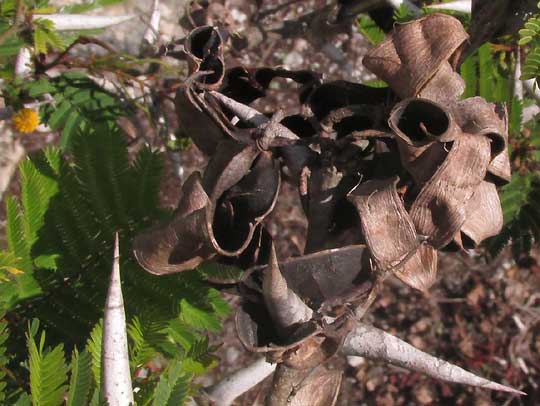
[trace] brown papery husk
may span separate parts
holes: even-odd
[[[204,188],[208,193],[212,205],[207,206],[207,217],[204,231],[213,247],[218,254],[228,256],[239,256],[249,245],[256,228],[272,210],[278,198],[281,181],[279,166],[273,159],[271,153],[258,151],[255,146],[239,144],[233,141],[224,141],[218,146],[216,153],[207,166],[202,182]]]
[[[441,248],[450,242],[466,220],[466,208],[469,200],[480,183],[485,177],[491,154],[489,138],[481,136],[464,133],[455,140],[447,157],[434,174],[426,183],[416,198],[410,209],[410,215],[418,233],[427,237],[430,244],[437,249]]]
[[[239,66],[227,70],[221,87],[219,92],[237,101],[245,104],[249,104],[258,99],[265,96],[270,83],[276,78],[285,78],[290,79],[302,86],[299,93],[302,93],[304,87],[311,87],[318,86],[321,81],[321,75],[309,70],[289,70],[281,68],[249,68]]]
[[[363,64],[372,72],[389,84],[393,91],[403,98],[416,96],[437,73],[441,68],[461,46],[468,36],[459,20],[448,15],[435,13],[404,24],[396,24],[392,33],[387,39],[367,53],[363,60]],[[452,94],[458,92],[453,90]]]
[[[282,355],[283,363],[289,367],[295,369],[302,369],[313,368],[323,363],[336,354],[340,347],[341,343],[340,337],[326,337],[322,335],[319,335],[311,337],[299,346],[293,349],[287,351]]]
[[[455,140],[461,133],[452,116],[442,105],[431,100],[418,98],[410,98],[398,103],[391,112],[388,124],[395,134],[402,164],[413,177],[417,185],[422,185],[428,180],[447,157],[449,149],[446,143]]]
[[[206,238],[202,231],[201,226],[206,216],[206,209],[211,202],[201,184],[200,174],[195,171],[182,186],[183,195],[179,203],[178,208],[172,221],[166,224],[153,227],[138,235],[134,240],[133,247],[134,255],[141,266],[149,272],[158,275],[169,274],[193,269],[206,259],[213,257],[213,249],[206,242]]]
[[[503,214],[496,186],[490,182],[483,181],[476,189],[467,206],[466,220],[461,229],[461,239],[463,248],[474,248],[480,244],[483,240],[496,235],[501,231],[503,224]]]
[[[319,366],[302,381],[290,399],[288,404],[292,406],[334,406],[337,401],[343,373],[337,370],[328,370],[323,366]]]
[[[325,166],[313,165],[311,168],[305,167],[301,177],[300,185],[307,185],[307,190],[300,190],[300,194],[303,201],[308,223],[308,228],[306,238],[306,244],[304,253],[308,254],[320,250],[324,245],[327,240],[337,201],[344,195],[337,189],[344,175],[334,166]]]
[[[460,126],[467,132],[487,136],[492,141],[491,148],[491,160],[488,168],[488,172],[492,180],[498,185],[507,184],[511,178],[511,172],[510,161],[508,151],[508,113],[505,105],[499,103],[495,104],[486,102],[482,97],[473,97],[461,101],[453,106],[453,114]]]
[[[363,245],[352,245],[346,247],[330,249],[298,257],[291,258],[279,263],[279,268],[289,287],[295,292],[313,309],[318,309],[325,300],[332,300],[336,306],[341,305],[351,299],[344,295],[355,286],[359,286],[371,278],[371,270],[362,263],[367,248]],[[258,266],[247,271],[249,281],[256,284],[267,268]]]
[[[397,178],[381,180],[371,180],[359,185],[348,197],[358,211],[361,221],[363,234],[372,257],[379,269],[384,270],[394,267],[403,262],[405,258],[417,249],[419,244],[414,226],[396,190]]]
[[[183,86],[177,91],[175,99],[175,105],[179,123],[182,132],[190,137],[198,148],[206,155],[211,156],[214,154],[218,144],[224,140],[230,138],[234,129],[230,122],[224,117],[223,113],[208,104],[208,103],[189,83],[188,86]]]
[[[454,103],[462,95],[465,90],[465,83],[463,79],[452,67],[449,62],[444,62],[435,74],[425,85],[419,92],[418,97],[435,101],[439,103]]]
[[[216,90],[220,87],[224,76],[223,43],[220,33],[216,28],[209,26],[204,26],[196,28],[190,32],[185,41],[184,47],[190,75],[200,71],[211,72],[200,76],[195,79],[200,87],[209,90]]]
[[[321,120],[328,115],[331,111],[351,105],[362,105],[369,104],[383,109],[385,105],[391,104],[394,97],[389,88],[376,88],[343,80],[339,80],[315,86],[308,92],[306,91],[307,98],[300,101],[309,106],[317,119]]]
[[[391,111],[388,123],[399,139],[409,145],[416,146],[422,146],[432,141],[443,142],[449,142],[455,140],[460,134],[459,128],[457,127],[454,119],[450,112],[440,104],[431,100],[419,98],[408,98],[397,104]]]
[[[400,266],[393,270],[395,276],[408,286],[428,294],[430,288],[432,287],[436,280],[437,272],[437,251],[430,244],[421,244],[413,255]]]
[[[141,265],[151,273],[166,274],[192,269],[203,261],[211,258],[217,254],[225,256],[238,256],[249,247],[254,233],[258,226],[274,207],[280,189],[280,177],[279,166],[272,159],[269,153],[261,153],[253,146],[239,144],[232,141],[223,141],[217,149],[218,152],[210,162],[202,179],[198,173],[191,176],[183,186],[183,194],[173,220],[169,223],[152,228],[140,234],[134,241],[134,253]]]
[[[381,127],[383,117],[382,115],[383,111],[381,107],[367,104],[352,105],[336,109],[330,112],[320,123],[322,129],[328,133],[336,132],[338,139],[356,131],[362,131]]]
[[[494,103],[490,103],[481,97],[473,97],[460,101],[452,107],[452,114],[455,118],[457,123],[462,130],[464,132],[486,136],[491,140],[491,159],[493,159],[507,149],[508,137],[506,119],[506,111],[502,112],[502,117],[497,111],[497,107]]]
[[[436,275],[437,257],[436,252],[432,247],[420,243],[413,222],[404,207],[403,202],[396,190],[397,178],[382,180],[372,180],[359,185],[347,198],[354,204],[360,215],[363,233],[373,259],[378,268],[384,271],[392,271],[401,281],[414,288],[425,292],[434,283]]]
[[[261,297],[261,302],[250,302],[246,301],[238,308],[235,318],[235,324],[238,336],[240,341],[247,351],[259,353],[275,353],[279,354],[297,347],[310,338],[320,333],[321,329],[313,320],[305,323],[292,326],[288,329],[288,334],[284,336],[278,334],[271,317],[263,303]]]

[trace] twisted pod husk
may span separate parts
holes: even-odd
[[[474,248],[485,239],[498,233],[502,226],[502,212],[496,187],[509,182],[507,109],[476,97],[460,100],[465,84],[455,69],[467,34],[457,19],[447,15],[434,14],[397,26],[388,38],[364,57],[365,66],[390,85],[382,90],[344,81],[324,83],[314,72],[266,68],[257,69],[238,67],[226,70],[223,61],[223,40],[217,30],[205,25],[194,30],[185,41],[191,75],[175,96],[180,125],[210,159],[204,174],[194,173],[182,186],[183,193],[172,221],[142,233],[134,242],[135,256],[144,268],[158,275],[189,270],[210,259],[227,266],[236,265],[245,273],[234,281],[243,300],[235,319],[240,340],[248,351],[264,353],[268,359],[278,364],[267,404],[335,404],[342,372],[329,370],[322,364],[346,345],[345,351],[362,351],[365,356],[396,362],[395,350],[385,345],[405,348],[402,342],[389,339],[374,346],[357,344],[370,335],[349,316],[353,314],[359,320],[373,301],[383,280],[392,274],[414,289],[427,292],[437,279],[437,251]],[[308,223],[305,255],[280,261],[264,222],[278,198],[282,178],[297,185]],[[279,112],[270,119],[247,105],[262,97],[274,78],[288,78],[297,84],[298,108],[290,114]],[[411,349],[399,363],[446,380],[501,390],[514,390],[486,381],[448,363],[444,374],[437,373],[439,359]]]

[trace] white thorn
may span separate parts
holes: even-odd
[[[263,356],[248,366],[235,372],[211,387],[204,390],[216,406],[228,406],[232,404],[235,399],[262,381],[272,373],[276,369],[276,364],[272,364],[267,362]]]
[[[262,287],[263,294],[266,306],[272,318],[277,325],[279,331],[282,333],[289,327],[298,323],[303,323],[309,321],[313,315],[312,309],[307,306],[296,293],[289,288],[285,279],[282,275],[278,263],[274,247],[272,245],[269,264],[264,272]]]
[[[536,100],[538,102],[540,102],[540,90],[537,82],[536,86],[535,83],[536,79],[528,79],[530,80],[526,80],[523,82],[524,86]]]
[[[38,19],[44,19],[51,20],[54,24],[55,30],[60,31],[88,30],[105,28],[119,24],[127,21],[133,19],[136,15],[106,16],[96,16],[80,14],[35,14],[31,17],[34,21]]]
[[[128,406],[134,404],[131,376],[129,365],[129,358],[125,314],[120,275],[118,233],[116,233],[115,238],[114,254],[113,265],[105,307],[103,327],[102,360],[102,388],[105,400],[108,402],[109,406]]]
[[[270,121],[267,117],[255,109],[248,106],[226,96],[218,92],[214,91],[209,91],[210,95],[214,96],[217,100],[230,110],[243,121],[244,121],[254,126],[259,126],[266,123]]]
[[[161,15],[159,7],[159,0],[153,0],[152,13],[150,19],[149,25],[142,39],[148,43],[148,44],[153,45],[157,42],[159,35],[159,27]]]
[[[28,77],[31,73],[32,69],[32,64],[31,53],[30,49],[26,47],[22,47],[19,51],[15,60],[14,73],[15,77],[20,78],[24,78]]]
[[[409,0],[386,0],[387,3],[396,9],[400,9],[398,8],[403,4],[405,4],[408,8],[415,16],[419,16],[421,14],[421,10],[414,4]]]
[[[523,83],[520,78],[522,73],[521,69],[521,65],[520,50],[518,45],[518,48],[516,52],[516,58],[514,76],[514,95],[518,100],[523,101],[523,94],[524,90],[523,87]]]
[[[464,384],[489,389],[524,395],[525,393],[510,387],[487,380],[448,362],[428,354],[398,338],[372,326],[361,323],[358,323],[356,328],[349,333],[345,339],[343,346],[344,355],[362,356],[367,358],[385,361],[394,365],[426,374],[434,378],[448,382]]]
[[[426,5],[426,8],[434,9],[447,10],[465,13],[471,14],[472,11],[471,0],[456,0],[458,1],[453,1],[445,3]]]

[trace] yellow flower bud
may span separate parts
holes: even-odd
[[[12,121],[13,126],[18,132],[25,133],[30,133],[35,131],[39,124],[39,117],[37,112],[31,109],[24,108],[13,115]]]

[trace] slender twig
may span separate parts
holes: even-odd
[[[43,66],[43,71],[46,71],[50,69],[63,62],[64,60],[73,48],[78,45],[82,45],[91,44],[99,46],[103,48],[112,54],[117,54],[114,48],[108,44],[96,38],[84,36],[80,36],[72,43],[61,53],[51,62]]]
[[[16,12],[13,25],[8,29],[0,35],[0,45],[1,45],[12,35],[19,29],[19,23],[23,16],[24,12],[24,5],[22,0],[17,0],[16,7]]]

